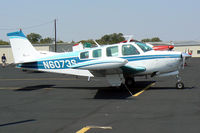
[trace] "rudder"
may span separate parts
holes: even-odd
[[[37,52],[35,48],[34,48],[30,42],[21,30],[20,31],[9,33],[7,35],[9,38],[13,54],[14,59],[14,63],[21,63],[35,61],[39,56],[40,55],[38,51]]]

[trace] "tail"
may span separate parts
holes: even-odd
[[[20,29],[20,31],[9,33],[7,35],[9,38],[13,54],[14,59],[14,63],[20,63],[31,62],[36,61],[36,60],[39,56],[40,55],[38,51],[37,52],[35,48],[34,48],[30,42],[26,37],[22,31]]]

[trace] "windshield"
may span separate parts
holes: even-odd
[[[136,42],[137,45],[145,52],[153,50],[152,48],[144,43],[140,42]]]

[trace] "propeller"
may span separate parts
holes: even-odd
[[[182,63],[182,69],[184,69],[185,64],[185,60],[188,58],[192,58],[190,57],[192,56],[186,53],[181,53]]]

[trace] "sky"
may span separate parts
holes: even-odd
[[[43,38],[48,37],[54,37],[54,25],[53,20],[57,19],[57,39],[67,42],[91,39],[100,39],[104,34],[121,33],[125,35],[133,35],[134,39],[140,40],[146,38],[159,37],[162,41],[200,40],[200,7],[199,9],[200,1],[198,0],[14,0],[10,1],[6,0],[0,0],[0,40],[8,41],[6,33],[17,31],[20,27],[25,34],[36,33],[40,34]]]

